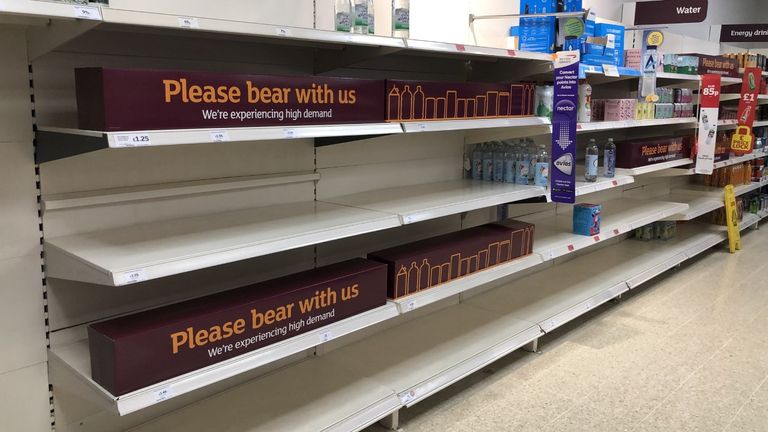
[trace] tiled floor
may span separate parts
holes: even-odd
[[[495,432],[500,431],[675,431],[768,431],[768,227],[743,236],[743,251],[732,255],[718,248],[655,280],[619,301],[607,304],[583,318],[541,339],[540,354],[516,352],[421,403],[400,413],[403,432],[450,431]],[[383,431],[380,426],[373,426],[366,432]]]

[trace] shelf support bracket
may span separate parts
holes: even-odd
[[[101,21],[91,20],[52,20],[45,26],[40,28],[36,27],[30,28],[27,32],[29,61],[32,61],[45,54],[52,51],[70,41],[96,27],[101,23]]]
[[[380,420],[379,424],[389,430],[396,431],[401,431],[399,424],[399,410],[396,410],[391,414]]]

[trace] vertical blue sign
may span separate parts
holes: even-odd
[[[551,196],[552,202],[575,203],[576,126],[577,117],[579,65],[580,59],[578,51],[562,51],[556,53],[554,67],[554,93],[552,123],[552,143]]]

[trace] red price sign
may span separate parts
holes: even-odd
[[[737,114],[738,114],[738,127],[732,138],[731,149],[734,153],[739,154],[748,153],[752,151],[754,141],[752,131],[752,127],[755,116],[756,105],[760,88],[761,78],[761,70],[758,68],[746,68],[744,74],[742,81],[741,96]]]
[[[712,74],[707,74],[702,76],[701,101],[701,108],[719,108],[721,82],[720,75]]]

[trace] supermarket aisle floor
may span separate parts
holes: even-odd
[[[733,256],[718,248],[642,287],[619,302],[605,305],[582,319],[543,338],[539,354],[516,352],[448,389],[401,413],[401,427],[404,432],[449,431],[495,432],[500,431],[698,431],[768,431],[768,226],[743,236],[743,251]],[[365,432],[384,431],[380,426],[373,426]]]

